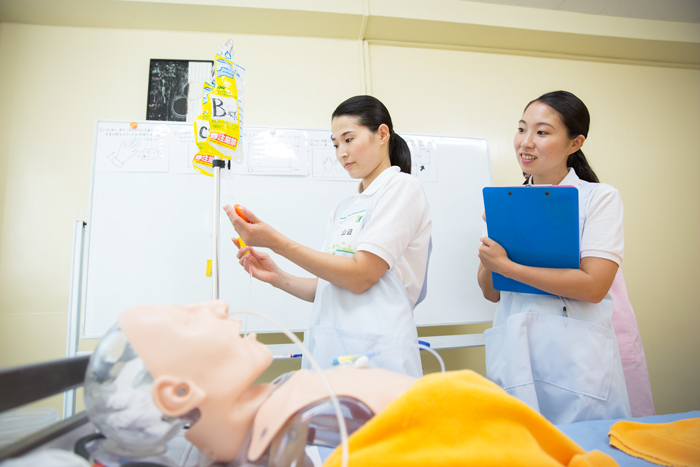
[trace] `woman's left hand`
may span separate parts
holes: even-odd
[[[273,228],[259,219],[250,211],[245,208],[241,208],[244,215],[248,221],[247,221],[237,214],[235,209],[231,205],[227,205],[223,208],[228,216],[234,228],[243,241],[248,246],[261,247],[273,249],[280,243],[283,237]]]
[[[511,263],[504,248],[498,243],[487,237],[484,237],[479,240],[483,243],[479,248],[478,256],[484,268],[496,273],[503,274],[507,266]]]

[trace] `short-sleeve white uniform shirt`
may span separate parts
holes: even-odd
[[[393,166],[383,172],[362,192],[355,195],[351,205],[375,196],[374,206],[371,217],[360,234],[357,250],[367,251],[380,257],[388,264],[389,268],[405,286],[412,304],[416,303],[422,289],[427,270],[427,264],[432,222],[426,196],[420,182],[414,177],[405,173],[401,173],[399,167]],[[333,231],[339,203],[330,214],[327,227],[327,235]]]
[[[623,204],[618,190],[606,183],[598,183],[591,193],[587,202],[580,247],[581,253],[581,258],[588,257],[597,257],[610,260],[620,265],[623,259],[624,251]],[[559,185],[569,185],[580,188],[591,183],[579,178],[574,169],[570,167],[569,172]]]

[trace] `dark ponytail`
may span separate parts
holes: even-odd
[[[347,116],[354,117],[359,125],[363,126],[369,129],[372,133],[376,133],[378,129],[382,124],[386,124],[390,132],[389,150],[390,162],[392,166],[398,166],[402,172],[411,174],[411,156],[409,148],[405,140],[394,132],[391,117],[386,107],[377,98],[367,95],[360,95],[348,99],[340,104],[335,110],[332,115],[332,119],[343,116]]]
[[[569,139],[573,139],[580,135],[587,137],[590,124],[590,116],[587,108],[583,102],[572,93],[565,91],[556,91],[547,93],[532,101],[526,106],[525,111],[532,104],[538,102],[545,104],[558,112],[567,130]],[[567,167],[572,167],[580,179],[594,183],[598,183],[599,179],[589,164],[581,149],[569,155],[567,162]]]

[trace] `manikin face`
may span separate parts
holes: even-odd
[[[123,330],[141,358],[145,361],[154,377],[163,372],[186,375],[190,378],[195,378],[199,375],[210,375],[213,369],[232,370],[239,372],[247,367],[240,362],[250,362],[257,364],[268,360],[269,350],[262,344],[257,341],[254,333],[249,333],[245,339],[240,336],[241,323],[239,319],[227,319],[228,307],[224,301],[213,301],[190,305],[147,305],[130,308],[120,315],[119,322]],[[190,368],[187,364],[190,360],[198,362]]]
[[[257,342],[255,334],[248,334],[245,339],[240,336],[240,319],[226,319],[227,305],[222,300],[186,306],[166,305],[148,305],[131,308],[120,315],[119,324],[134,349],[147,366],[154,379],[153,398],[157,407],[167,415],[181,416],[195,409],[200,410],[200,418],[188,431],[187,437],[201,450],[220,460],[235,458],[250,428],[254,412],[246,408],[251,396],[251,384],[272,362],[272,355],[265,345]]]
[[[540,102],[535,102],[526,109],[520,121],[514,140],[514,148],[522,171],[533,176],[533,184],[558,184],[569,173],[566,164],[569,155],[579,149],[585,139],[582,135],[574,139],[569,138],[567,129],[561,119],[559,113],[547,105]]]
[[[333,119],[332,124],[332,138],[338,160],[352,178],[362,179],[365,188],[383,171],[391,166],[388,152],[389,138],[389,128],[385,125],[381,125],[375,134],[366,127],[359,125],[354,117],[346,116],[341,116]]]

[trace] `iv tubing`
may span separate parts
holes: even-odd
[[[248,309],[251,310],[252,308],[252,268],[249,268],[249,302]],[[251,315],[246,315],[246,317],[244,327],[244,337],[248,336],[247,335],[247,332],[249,317]]]
[[[192,443],[189,443],[185,451],[184,452],[180,462],[180,467],[184,467],[186,464],[189,458],[189,456],[193,447]]]
[[[228,313],[227,317],[238,314],[247,314],[261,317],[274,325],[278,328],[294,343],[300,348],[305,357],[307,357],[313,369],[318,373],[327,389],[337,417],[341,440],[341,450],[342,456],[341,467],[348,467],[349,457],[349,450],[347,438],[347,429],[340,405],[336,396],[330,384],[324,375],[319,365],[301,341],[290,331],[275,319],[263,313],[250,310],[241,310]]]
[[[349,364],[358,367],[365,367],[370,360],[383,352],[379,349],[374,349],[374,350],[363,355],[356,355],[340,356],[333,360],[332,364],[335,366]],[[427,351],[435,356],[440,365],[442,374],[446,371],[443,359],[441,357],[436,351],[425,345],[421,344],[417,344],[419,349]],[[389,351],[402,348],[399,346],[389,348]]]
[[[434,350],[429,347],[422,344],[418,344],[418,347],[422,350],[428,351],[429,353],[433,354],[438,361],[439,361],[441,369],[441,372],[444,373],[445,371],[445,367],[444,362],[440,355]]]

